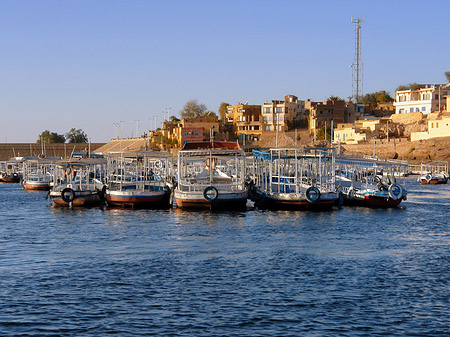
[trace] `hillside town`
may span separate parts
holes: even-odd
[[[309,99],[301,100],[296,95],[288,94],[282,99],[268,100],[261,104],[238,103],[234,105],[226,105],[226,111],[222,118],[213,113],[203,116],[179,119],[173,116],[164,121],[161,128],[150,130],[140,137],[128,138],[117,137],[98,150],[102,152],[129,150],[159,150],[176,151],[186,142],[214,140],[238,141],[244,149],[322,145],[344,146],[356,145],[372,147],[376,144],[405,144],[443,137],[450,137],[450,101],[450,84],[414,84],[412,88],[396,91],[392,102],[376,102],[376,104],[353,103],[333,96],[322,102],[316,102]]]

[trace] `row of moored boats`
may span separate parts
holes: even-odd
[[[322,148],[278,148],[265,151],[255,151],[248,157],[236,142],[210,141],[185,143],[174,160],[167,152],[129,152],[111,153],[106,156],[91,154],[76,154],[65,160],[54,157],[17,158],[0,164],[0,182],[21,182],[25,190],[46,190],[55,207],[82,207],[106,204],[112,207],[135,208],[170,208],[175,201],[177,208],[239,209],[245,208],[249,199],[259,208],[304,210],[317,209],[327,209],[342,204],[375,207],[395,207],[407,198],[407,191],[397,180],[399,166],[408,165],[373,159],[336,156],[334,149]]]

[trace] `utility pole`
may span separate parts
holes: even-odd
[[[141,120],[135,120],[136,124],[136,133],[135,137],[138,138],[139,130],[139,121]]]
[[[278,127],[279,129],[278,124],[278,112],[275,112],[276,122],[276,148],[278,148],[278,138],[279,132]],[[273,108],[276,109],[276,108],[277,107]]]
[[[353,63],[351,67],[352,69],[352,85],[353,97],[356,104],[360,102],[362,97],[363,85],[363,64],[361,54],[361,35],[360,31],[362,22],[365,22],[365,18],[360,18],[354,19],[352,16],[351,21],[355,26],[355,54]]]

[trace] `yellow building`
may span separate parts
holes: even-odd
[[[216,139],[220,139],[222,138],[220,134],[218,118],[217,116],[206,116],[208,117],[190,118],[186,118],[179,121],[176,124],[171,130],[167,137],[172,140],[176,139],[178,146],[182,146],[185,140],[195,141],[208,140],[210,139],[211,129]]]
[[[232,125],[234,133],[240,138],[244,137],[248,140],[259,140],[261,136],[262,131],[261,112],[261,105],[251,105],[240,103],[234,106],[228,106],[228,112],[225,119],[227,123]]]
[[[446,98],[446,103],[447,111],[434,113],[428,115],[428,123],[427,121],[428,130],[423,132],[411,132],[411,141],[415,141],[428,139],[442,137],[450,137],[450,112],[448,107],[450,107],[450,94],[444,98]]]

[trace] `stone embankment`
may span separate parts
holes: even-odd
[[[375,155],[380,158],[405,160],[413,164],[418,164],[423,161],[436,160],[441,160],[450,161],[450,137],[444,137],[442,138],[438,138],[426,140],[411,142],[404,139],[390,139],[389,143],[385,140],[377,140],[375,145],[370,141],[362,144],[350,145],[341,145],[342,153],[350,155],[357,155],[361,156],[366,155],[373,156],[375,147]]]
[[[17,157],[36,156],[42,154],[42,150],[41,144],[33,143],[2,143],[0,146],[0,161],[8,160],[13,157]],[[53,156],[64,157],[69,156],[73,152],[80,152],[89,149],[89,144],[72,144],[54,143],[46,144],[45,149],[45,154],[48,156]],[[91,143],[90,148],[91,152],[95,152],[95,150],[105,144],[103,143]]]

